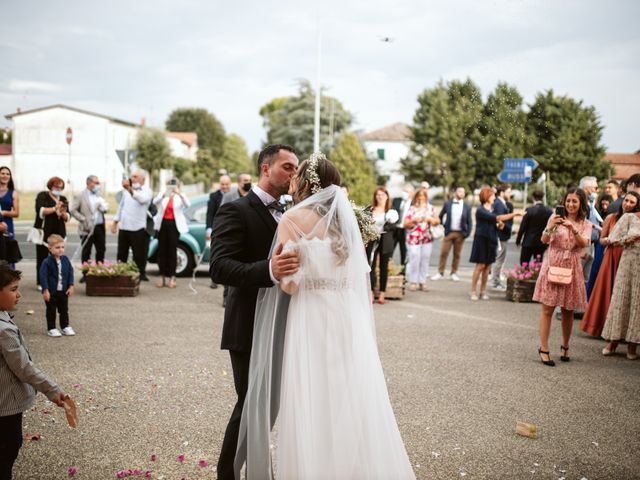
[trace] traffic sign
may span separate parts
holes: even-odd
[[[529,171],[522,170],[518,171],[514,170],[503,170],[498,174],[498,178],[501,182],[506,183],[530,183],[532,179],[531,174],[531,169],[526,169]]]
[[[69,146],[72,142],[73,138],[73,133],[71,127],[68,127],[66,131],[66,142]]]
[[[523,170],[528,167],[533,171],[539,166],[538,162],[531,158],[506,158],[503,162],[503,170],[511,170],[518,171]]]

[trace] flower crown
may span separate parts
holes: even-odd
[[[326,156],[320,152],[314,152],[310,157],[308,161],[307,174],[308,180],[310,181],[312,194],[316,194],[322,190],[320,179],[317,172],[318,170],[318,161],[322,159],[326,160]]]

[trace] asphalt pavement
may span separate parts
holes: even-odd
[[[640,479],[640,406],[640,361],[629,361],[622,355],[602,357],[603,341],[588,338],[576,329],[571,346],[572,362],[543,367],[536,354],[539,305],[510,303],[497,293],[488,301],[471,302],[467,295],[471,270],[465,268],[460,283],[444,280],[429,283],[430,292],[410,292],[402,299],[375,306],[378,343],[392,404],[411,461],[418,479]],[[87,297],[81,284],[70,302],[71,322],[77,333],[76,337],[47,338],[43,302],[35,287],[35,263],[23,260],[22,302],[15,318],[29,344],[33,360],[75,398],[79,412],[79,426],[73,430],[66,425],[63,412],[39,395],[35,408],[25,413],[24,434],[41,433],[41,440],[26,441],[14,469],[16,479],[40,480],[68,478],[68,467],[77,467],[76,479],[112,479],[123,469],[152,470],[152,479],[215,478],[215,464],[235,397],[228,354],[219,349],[222,320],[222,289],[211,290],[205,273],[199,273],[194,284],[179,278],[177,290],[155,288],[155,267],[150,267],[151,282],[142,284],[138,298]],[[539,436],[535,440],[515,434],[517,420],[537,425]],[[551,339],[552,355],[559,357],[560,324],[554,320]]]

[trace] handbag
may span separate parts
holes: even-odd
[[[430,230],[431,236],[433,240],[438,240],[444,237],[445,233],[445,230],[443,225],[439,224],[440,225],[434,225],[430,226]]]
[[[23,257],[20,250],[19,246],[18,241],[12,238],[8,238],[4,237],[5,249],[5,260],[9,263],[13,264],[14,263],[18,263]]]
[[[35,245],[43,245],[44,243],[44,230],[41,228],[32,227],[27,236],[27,240]]]
[[[548,273],[548,281],[555,284],[562,285],[567,285],[571,284],[573,275],[573,271],[571,268],[567,268],[554,266],[550,266]]]

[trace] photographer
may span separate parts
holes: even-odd
[[[154,204],[159,204],[158,212],[154,217],[154,227],[157,232],[158,244],[157,258],[161,278],[156,287],[163,288],[166,280],[169,276],[168,288],[176,288],[176,281],[177,247],[180,234],[188,232],[186,219],[182,210],[190,205],[189,199],[179,190],[177,179],[171,179],[163,190],[161,190],[154,200]]]
[[[117,260],[121,262],[127,262],[130,248],[133,254],[133,259],[138,267],[141,281],[148,281],[146,274],[146,268],[149,239],[149,235],[146,230],[147,211],[153,196],[151,190],[146,186],[144,173],[140,171],[134,171],[129,179],[123,180],[122,185],[124,191],[111,227],[112,234],[118,234]]]
[[[47,191],[42,191],[37,195],[35,203],[36,218],[34,224],[34,229],[42,230],[43,232],[41,243],[36,244],[36,271],[39,272],[41,265],[49,253],[46,243],[48,238],[51,234],[56,234],[64,238],[66,237],[66,223],[70,220],[68,200],[61,194],[65,187],[65,181],[59,177],[51,177],[47,183]],[[37,274],[38,282],[38,288],[40,291],[40,282]]]

